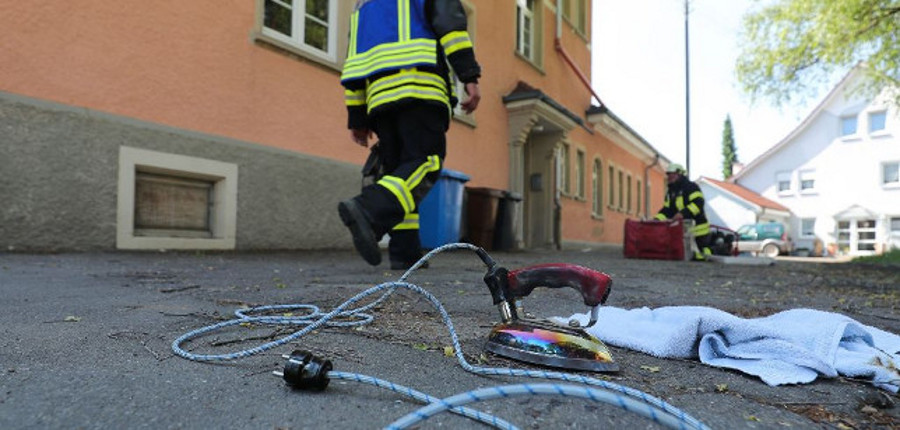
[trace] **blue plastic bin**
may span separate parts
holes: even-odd
[[[459,242],[462,212],[462,206],[464,185],[471,177],[459,172],[443,168],[437,182],[421,202],[419,207],[420,237],[421,247],[431,249],[450,243]]]

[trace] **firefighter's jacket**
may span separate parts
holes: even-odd
[[[370,128],[368,118],[379,111],[399,104],[417,101],[445,106],[450,114],[456,102],[448,62],[456,76],[464,83],[476,82],[480,75],[480,68],[475,58],[472,42],[467,31],[467,19],[460,0],[359,0],[351,17],[348,53],[340,81],[345,89],[345,100],[348,111],[348,127],[352,129]]]
[[[664,220],[673,218],[677,213],[681,213],[685,219],[690,219],[694,220],[695,225],[693,229],[694,236],[703,236],[709,234],[710,230],[710,225],[705,214],[705,202],[703,194],[698,185],[682,175],[678,180],[668,185],[668,187],[664,204],[656,216],[657,220]]]

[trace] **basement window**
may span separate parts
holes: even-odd
[[[121,146],[119,160],[117,235],[117,249],[234,249],[235,241],[237,202],[237,165],[206,159]]]

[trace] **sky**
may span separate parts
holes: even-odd
[[[593,0],[592,71],[592,87],[605,105],[617,116],[672,162],[686,165],[685,28],[684,0]],[[775,107],[765,100],[752,101],[739,88],[734,72],[742,17],[755,2],[751,0],[690,0],[688,17],[690,110],[690,177],[695,180],[701,176],[722,180],[722,135],[727,114],[731,118],[738,160],[746,165],[788,135],[810,112],[814,99],[807,106]]]

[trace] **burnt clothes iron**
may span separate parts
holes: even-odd
[[[484,279],[500,312],[502,322],[493,328],[485,345],[486,350],[501,356],[534,364],[568,369],[602,372],[616,372],[618,368],[605,344],[588,333],[574,322],[574,326],[564,326],[545,319],[526,317],[519,299],[527,296],[537,287],[559,288],[570,287],[580,291],[586,305],[592,308],[588,328],[596,322],[600,304],[604,304],[611,290],[612,280],[608,275],[585,267],[571,264],[555,263],[531,266],[511,271],[501,267],[494,266],[490,268]]]

